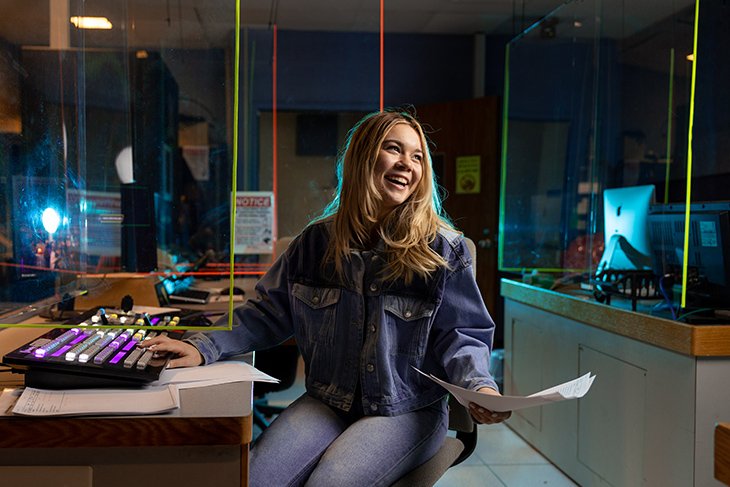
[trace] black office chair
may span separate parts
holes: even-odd
[[[255,382],[253,392],[254,398],[252,412],[254,422],[262,431],[268,427],[275,416],[282,412],[286,407],[269,404],[267,397],[268,393],[282,391],[292,387],[296,380],[299,357],[299,351],[295,344],[288,342],[271,349],[255,352],[254,366],[261,371],[279,379],[278,383]]]
[[[420,487],[433,486],[450,467],[460,464],[471,455],[476,447],[478,436],[478,430],[466,408],[459,403],[452,395],[449,399],[449,430],[455,432],[455,436],[448,435],[437,453],[426,462],[399,479],[392,487]]]
[[[455,432],[455,436],[447,436],[439,451],[429,460],[399,479],[392,487],[418,487],[433,486],[450,467],[460,464],[474,452],[478,438],[478,430],[467,409],[458,402],[454,397],[449,396],[449,422],[448,427],[450,431]],[[467,246],[472,257],[472,270],[476,276],[476,247],[471,239],[465,238]]]
[[[299,359],[299,352],[295,342],[291,340],[273,348],[255,352],[254,366],[259,370],[278,379],[278,383],[255,382],[253,391],[254,399],[252,413],[254,422],[262,431],[268,427],[275,416],[284,410],[283,406],[270,405],[267,398],[268,393],[283,391],[295,384]],[[275,257],[281,255],[292,241],[293,237],[280,237],[275,244]]]

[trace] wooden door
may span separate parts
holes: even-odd
[[[474,241],[477,247],[477,281],[484,300],[494,320],[498,325],[495,337],[495,348],[502,346],[502,313],[497,266],[497,248],[500,166],[499,161],[499,100],[496,96],[461,101],[424,105],[416,107],[418,119],[423,123],[429,137],[434,144],[431,148],[434,159],[434,168],[440,184],[445,188],[447,195],[444,201],[444,207],[458,229]],[[468,180],[476,174],[478,181]]]

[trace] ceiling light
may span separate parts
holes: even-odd
[[[112,25],[110,21],[105,17],[94,17],[72,16],[69,21],[76,27],[80,29],[102,29],[107,30],[112,29]]]
[[[687,61],[693,62],[694,60],[694,54],[692,53],[688,54],[686,56]]]

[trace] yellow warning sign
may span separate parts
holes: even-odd
[[[456,158],[456,193],[461,194],[480,193],[480,179],[481,156],[461,156]]]

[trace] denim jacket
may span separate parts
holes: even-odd
[[[294,336],[304,361],[307,393],[334,407],[349,411],[359,386],[364,414],[395,415],[418,409],[443,398],[446,390],[414,370],[419,369],[467,389],[476,389],[483,386],[497,387],[489,372],[489,356],[495,327],[477,287],[471,266],[471,258],[462,235],[441,231],[431,246],[449,263],[449,269],[441,268],[426,279],[416,277],[408,286],[401,281],[383,282],[380,272],[384,262],[379,251],[353,252],[342,277],[336,276],[333,265],[321,266],[328,242],[328,223],[316,223],[306,228],[256,285],[256,296],[233,311],[233,330],[197,333],[186,339],[198,348],[207,363],[235,354],[269,348]]]

